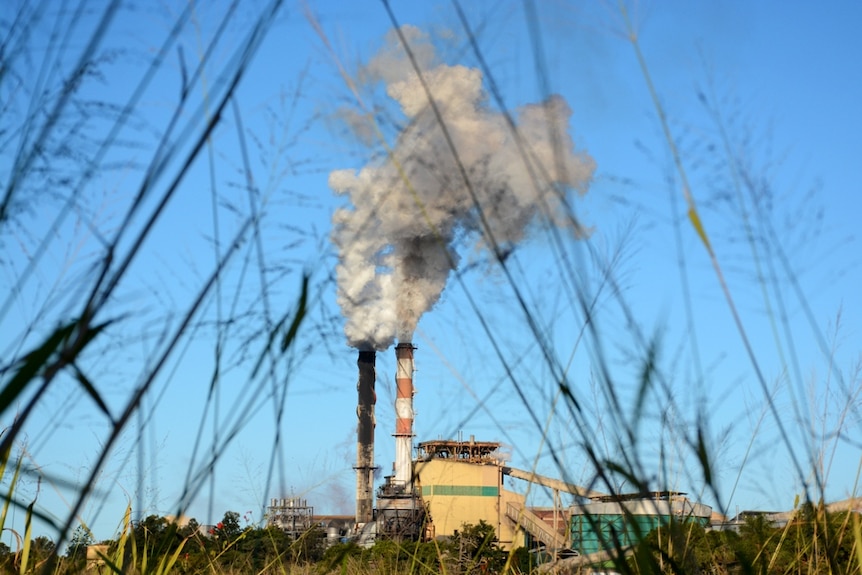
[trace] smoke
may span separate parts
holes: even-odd
[[[346,318],[345,332],[350,345],[363,349],[386,349],[394,340],[409,341],[421,316],[435,305],[459,259],[455,246],[464,241],[474,241],[480,250],[494,243],[508,248],[523,240],[534,222],[571,228],[563,190],[585,193],[596,165],[586,153],[577,153],[567,127],[572,111],[559,95],[518,109],[513,117],[529,155],[526,161],[502,114],[488,107],[481,70],[439,63],[428,38],[415,27],[405,26],[404,31],[474,189],[475,201],[465,183],[438,122],[429,107],[426,92],[394,33],[389,34],[386,45],[363,70],[364,78],[383,82],[388,96],[398,103],[407,121],[385,159],[376,159],[358,171],[348,169],[331,172],[328,185],[337,193],[348,197],[350,205],[334,213],[332,238],[341,258],[336,270],[338,281],[338,301]],[[547,175],[547,181],[536,182],[537,174]]]

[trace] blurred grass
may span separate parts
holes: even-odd
[[[0,365],[0,413],[11,420],[0,439],[0,484],[6,485],[0,528],[4,530],[10,508],[24,512],[25,534],[19,535],[18,572],[31,572],[32,519],[39,517],[56,530],[57,553],[76,523],[121,435],[140,418],[139,438],[146,438],[144,402],[173,357],[187,345],[203,307],[218,305],[216,362],[185,481],[180,513],[204,490],[222,453],[260,404],[249,402],[230,426],[219,420],[220,383],[230,323],[249,319],[238,312],[242,281],[223,310],[226,271],[238,258],[242,276],[257,271],[262,327],[248,330],[242,346],[250,361],[251,394],[264,391],[274,407],[277,431],[284,415],[287,388],[280,385],[279,360],[291,353],[325,285],[311,285],[308,273],[301,275],[291,311],[279,315],[269,297],[273,282],[261,237],[266,198],[256,183],[235,91],[282,4],[275,0],[263,6],[211,86],[204,87],[204,103],[192,111],[194,84],[204,82],[210,61],[239,4],[229,3],[210,42],[191,71],[175,40],[193,18],[193,2],[182,11],[125,105],[111,118],[104,139],[87,143],[96,149],[92,159],[68,162],[73,176],[65,201],[2,302],[0,324],[33,281],[33,274],[67,218],[79,212],[102,161],[113,153],[125,152],[121,132],[134,115],[153,76],[165,67],[169,53],[178,50],[181,92],[152,156],[134,176],[137,190],[113,229],[100,230],[94,221],[80,216],[79,225],[90,228],[100,247],[81,274],[63,286],[63,294],[46,294],[32,326],[25,326]],[[526,326],[525,335],[537,348],[555,387],[545,413],[537,411],[499,333],[484,321],[488,311],[456,275],[514,392],[519,396],[538,438],[549,439],[550,420],[565,417],[572,436],[562,439],[579,447],[592,469],[587,483],[608,492],[633,491],[674,490],[673,472],[658,473],[642,452],[644,421],[658,418],[663,442],[659,468],[683,465],[688,484],[699,484],[725,514],[746,466],[748,452],[728,494],[717,481],[716,445],[706,408],[692,421],[675,421],[672,414],[685,411],[672,388],[664,362],[661,332],[649,338],[640,331],[618,283],[623,271],[617,259],[605,260],[588,240],[571,246],[549,226],[560,288],[578,307],[593,354],[593,381],[610,425],[597,429],[570,371],[571,359],[559,356],[510,256],[489,237],[493,258]],[[669,119],[624,3],[619,3],[620,13],[660,124],[687,210],[685,223],[706,252],[762,393],[763,416],[776,426],[782,450],[790,456],[807,516],[805,525],[788,523],[777,541],[772,533],[757,554],[732,557],[737,573],[772,572],[780,562],[785,573],[862,573],[862,543],[858,515],[848,515],[837,527],[823,506],[829,469],[841,437],[858,418],[859,375],[842,373],[798,282],[791,259],[758,200],[757,180],[734,154],[724,117],[713,109],[742,224],[778,353],[799,389],[803,384],[786,320],[788,307],[776,267],[790,278],[790,294],[805,313],[829,367],[827,376],[842,408],[834,425],[803,442],[787,428],[805,423],[802,393],[793,396],[793,419],[783,411],[767,381],[726,277],[717,244],[709,232]],[[248,203],[231,238],[221,236],[218,206],[224,201],[211,180],[214,227],[212,267],[199,278],[194,296],[158,338],[157,352],[120,409],[99,378],[90,376],[88,357],[114,349],[129,318],[109,306],[134,261],[148,255],[146,243],[206,146],[211,174],[216,170],[211,138],[231,103]],[[90,121],[76,105],[82,83],[95,68],[101,45],[121,3],[113,2],[104,9],[69,69],[67,80],[42,95],[54,57],[71,49],[70,37],[60,33],[61,25],[78,26],[86,3],[80,2],[68,21],[58,12],[43,65],[33,86],[23,74],[31,62],[26,52],[40,20],[51,16],[23,3],[6,30],[0,69],[0,96],[7,98],[6,111],[17,92],[29,90],[23,120],[2,133],[2,152],[10,167],[0,206],[0,242],[13,243],[27,211],[51,200],[36,196],[54,154],[66,158],[82,123]],[[18,492],[27,440],[23,429],[62,375],[76,383],[72,393],[94,402],[109,432],[87,478],[78,487],[68,515],[57,520],[39,514]],[[604,328],[595,306],[604,288],[622,311],[631,330],[630,353],[639,376],[630,406],[600,332]],[[617,545],[612,564],[623,573],[690,572],[678,547],[693,547],[693,530],[681,528],[648,542],[633,562]],[[177,562],[188,539],[169,553],[138,556],[130,503],[115,550],[104,559],[111,572],[176,573]],[[497,107],[504,113],[513,139],[520,136],[462,4],[451,3]],[[536,3],[527,2],[525,11],[539,82],[547,97],[551,86]],[[574,482],[562,442],[548,441],[541,447],[550,455],[562,479]],[[680,263],[688,325],[695,325],[686,263]],[[590,268],[585,261],[599,262],[600,288],[591,287],[577,270]],[[431,568],[415,549],[410,561],[396,568],[410,574]],[[374,567],[345,560],[330,572],[374,572]],[[696,340],[691,343],[698,385],[707,385]],[[45,309],[58,307],[55,297],[64,301],[55,326],[44,325]],[[359,98],[344,64],[335,61],[350,91]],[[382,2],[396,31],[402,25],[391,5]],[[835,551],[849,541],[851,553],[839,563]],[[582,229],[570,202],[560,202],[571,210],[563,216]],[[535,186],[547,186],[548,174],[532,173]],[[306,569],[279,563],[271,571],[291,572]],[[275,431],[272,451],[278,455],[283,438]],[[275,469],[274,456],[265,482],[268,492]],[[471,189],[471,176],[461,167],[462,184]],[[384,129],[375,123],[375,133],[385,149]],[[729,560],[712,556],[718,573]],[[212,417],[213,437],[206,437],[207,417]],[[417,75],[422,78],[422,67],[409,55]],[[47,561],[45,570],[60,569],[59,563]],[[356,105],[367,114],[371,108],[360,100]],[[325,40],[322,25],[308,15]],[[675,232],[681,235],[682,222],[674,221]],[[211,572],[226,572],[212,562]],[[522,146],[526,166],[533,164]]]

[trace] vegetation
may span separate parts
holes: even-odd
[[[785,526],[773,525],[765,515],[748,516],[737,530],[707,531],[697,524],[672,522],[665,531],[655,530],[637,547],[627,566],[636,572],[737,574],[742,573],[760,575],[771,573],[860,573],[860,567],[854,556],[859,543],[852,531],[853,524],[859,521],[859,515],[851,512],[827,513],[824,509],[805,504]]]
[[[411,575],[533,573],[548,559],[522,548],[510,553],[498,548],[493,527],[484,522],[464,525],[455,537],[429,542],[397,542],[382,540],[365,549],[351,542],[327,545],[322,529],[315,527],[293,540],[280,529],[255,527],[233,528],[229,523],[239,515],[229,511],[219,524],[205,533],[194,519],[180,529],[164,517],[150,516],[135,525],[117,540],[102,542],[104,567],[123,572],[131,564],[141,573],[278,573],[299,571],[310,573],[403,573]],[[591,566],[595,569],[614,569],[628,573],[697,574],[729,575],[778,573],[793,574],[829,573],[844,574],[860,573],[855,557],[858,542],[852,528],[860,519],[851,512],[829,513],[805,504],[786,525],[774,525],[763,515],[751,515],[733,529],[709,530],[694,522],[673,522],[648,534],[622,564],[604,561]],[[81,542],[88,539],[83,529],[76,530],[75,546],[71,545],[51,572],[59,574],[80,572],[86,569],[86,552],[82,553]],[[53,550],[53,544],[47,537],[38,537],[31,543],[28,560],[33,565],[44,565]],[[5,572],[19,572],[23,558],[3,545],[0,549],[0,567]]]
[[[278,528],[231,525],[239,514],[229,511],[219,523],[206,531],[193,518],[181,528],[167,518],[153,515],[133,525],[117,539],[94,544],[84,528],[77,528],[71,544],[50,571],[57,574],[78,573],[87,569],[87,546],[93,546],[90,553],[90,570],[98,564],[115,572],[166,573],[190,574],[197,573],[281,573],[298,569],[318,573],[363,570],[385,573],[437,574],[442,572],[463,574],[502,573],[508,559],[510,568],[525,573],[531,570],[529,553],[522,549],[511,558],[497,546],[493,527],[482,521],[476,525],[464,525],[458,536],[440,541],[398,543],[381,539],[369,548],[362,548],[351,542],[327,544],[325,533],[316,526],[294,539]],[[32,542],[27,560],[32,564],[43,566],[55,547],[49,538],[40,536]],[[21,553],[12,553],[7,546],[0,546],[0,567],[6,572],[18,572],[23,560]]]
[[[435,541],[399,543],[388,541],[379,541],[366,550],[353,543],[338,544],[327,549],[320,566],[324,572],[366,570],[382,573],[404,573],[427,575],[442,573],[463,574],[501,573],[505,571],[527,573],[532,570],[530,554],[523,548],[512,554],[498,548],[494,527],[481,520],[478,524],[465,524],[456,536]]]

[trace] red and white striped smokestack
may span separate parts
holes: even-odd
[[[375,369],[376,353],[372,351],[359,351],[357,364],[359,373],[359,377],[357,386],[358,398],[357,415],[358,419],[357,432],[357,462],[355,467],[357,475],[356,512],[356,523],[369,523],[373,518],[373,485],[374,463],[374,430],[375,426],[374,407],[376,402],[375,385],[376,374]]]
[[[399,343],[396,347],[397,368],[396,375],[397,392],[395,405],[396,417],[396,431],[394,435],[396,444],[395,463],[395,483],[410,487],[412,480],[412,446],[414,413],[413,408],[413,401],[414,389],[413,384],[414,362],[414,346],[409,343]]]

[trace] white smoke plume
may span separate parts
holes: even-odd
[[[513,117],[534,169],[532,175],[503,115],[488,107],[481,70],[438,63],[429,39],[415,27],[402,27],[472,184],[476,201],[465,184],[420,80],[393,32],[386,46],[365,68],[367,76],[384,82],[388,96],[398,103],[407,120],[387,158],[376,160],[359,170],[338,170],[330,173],[329,184],[336,193],[348,196],[350,205],[334,213],[332,238],[341,258],[337,267],[338,301],[346,318],[345,332],[350,345],[362,349],[385,349],[396,339],[409,342],[420,317],[438,301],[450,274],[458,262],[456,242],[472,237],[480,248],[495,244],[510,247],[524,239],[531,224],[541,217],[546,225],[571,226],[559,189],[585,193],[596,165],[587,154],[576,152],[568,128],[571,111],[561,96],[519,108]],[[535,182],[536,174],[545,174],[549,181]],[[483,228],[479,213],[484,214],[487,229]]]

